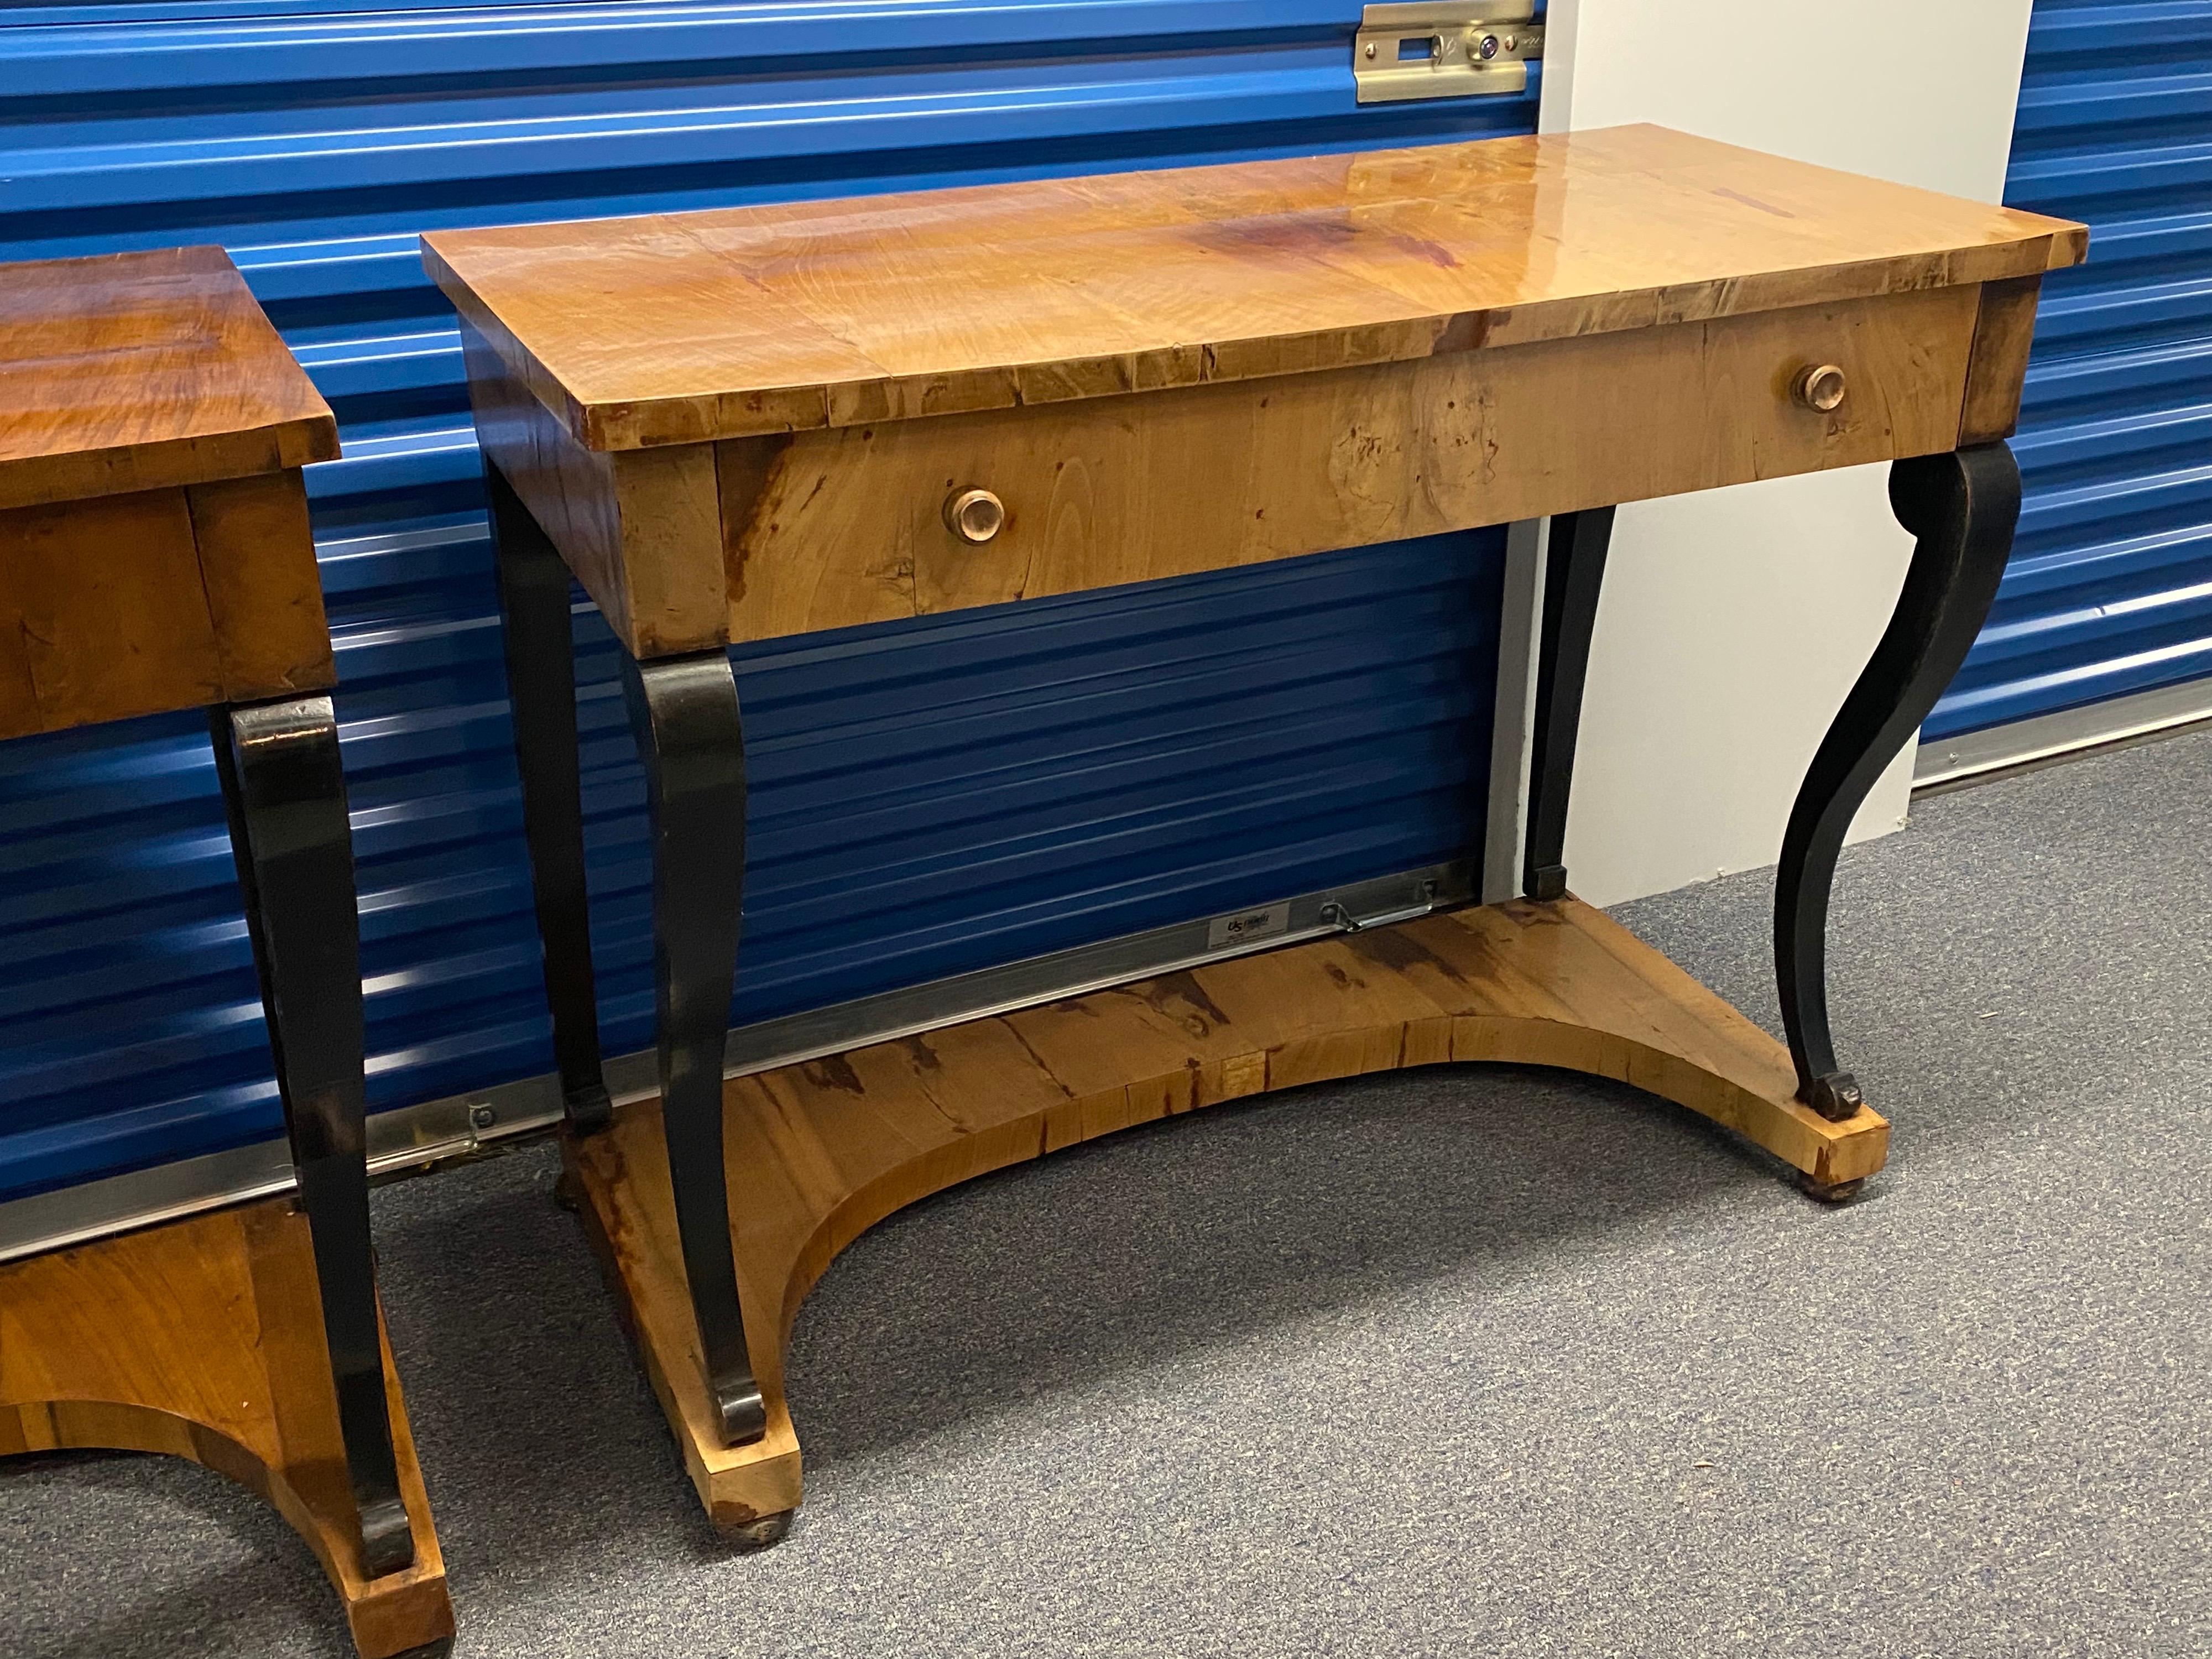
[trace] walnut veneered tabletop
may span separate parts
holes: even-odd
[[[15,264],[0,270],[0,737],[327,687],[334,676],[300,468],[338,455],[335,419],[220,248],[198,247]]]
[[[210,246],[14,264],[0,286],[0,508],[275,472],[338,456],[337,427],[329,408],[281,340],[224,251]]]
[[[1954,447],[2010,430],[2039,275],[2083,256],[2080,226],[1826,170],[1647,126],[1344,155],[426,236],[425,264],[462,314],[485,444],[638,656],[1184,573]],[[984,551],[945,531],[948,488],[974,484],[1003,501],[1004,525]],[[1793,405],[1790,376],[1831,362],[1844,372],[1840,407]],[[1601,436],[1632,415],[1674,432],[1672,445],[1623,447]]]
[[[588,449],[622,450],[1018,405],[1381,362],[2039,273],[2081,257],[2078,226],[1804,165],[1650,126],[1595,132],[615,220],[435,233],[423,237],[429,267],[458,307]]]

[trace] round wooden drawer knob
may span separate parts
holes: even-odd
[[[957,491],[946,501],[943,514],[947,526],[958,538],[973,544],[982,544],[994,539],[1004,527],[1006,515],[1003,502],[994,492],[979,487]]]
[[[1792,393],[1796,402],[1807,408],[1820,413],[1832,412],[1842,404],[1846,393],[1846,380],[1843,369],[1833,363],[1807,367],[1800,371],[1792,383]]]

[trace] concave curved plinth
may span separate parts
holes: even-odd
[[[1886,1160],[1889,1125],[1869,1109],[1833,1123],[1794,1100],[1795,1072],[1784,1046],[1601,913],[1571,899],[1479,908],[1284,948],[729,1081],[725,1091],[728,1175],[738,1269],[770,1425],[763,1441],[732,1449],[719,1443],[684,1287],[657,1101],[621,1109],[611,1129],[568,1146],[581,1206],[700,1495],[718,1524],[737,1527],[799,1503],[800,1455],[781,1387],[783,1346],[799,1303],[837,1252],[884,1215],[960,1181],[1137,1124],[1231,1099],[1351,1075],[1454,1060],[1543,1064],[1620,1079],[1697,1111],[1753,1139],[1828,1189],[1871,1176]]]
[[[412,1524],[415,1560],[406,1570],[368,1581],[360,1573],[358,1528],[343,1452],[307,1218],[279,1198],[218,1212],[0,1266],[0,1455],[66,1449],[107,1449],[175,1454],[230,1476],[272,1503],[310,1545],[340,1595],[362,1659],[387,1659],[449,1643],[454,1629],[442,1565],[388,1344],[385,1347],[386,1387],[403,1497]]]

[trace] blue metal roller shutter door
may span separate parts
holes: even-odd
[[[2005,198],[2010,204],[2089,222],[2094,234],[2087,264],[2046,278],[2015,449],[2022,467],[2026,501],[2014,554],[1987,628],[1923,734],[1936,740],[2212,674],[2212,0],[2036,0]]]
[[[219,3],[17,9],[0,32],[8,125],[0,185],[10,259],[196,241],[224,243],[339,414],[347,455],[308,476],[342,682],[338,699],[360,867],[373,1108],[385,1110],[550,1069],[476,458],[451,315],[419,270],[416,231],[1326,150],[1533,130],[1536,97],[1358,108],[1348,70],[1352,9],[1334,0],[1112,0],[994,6],[750,4],[376,10]],[[753,774],[746,941],[733,1020],[744,1023],[1453,856],[1478,842],[1486,780],[1503,535],[1487,532],[739,650]],[[0,1195],[18,1194],[270,1137],[280,1123],[203,726],[184,715],[0,745]],[[602,624],[586,617],[580,666],[596,939],[609,1052],[648,1046],[651,1010],[641,789]]]

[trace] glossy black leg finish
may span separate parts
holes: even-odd
[[[1522,889],[1528,898],[1549,902],[1565,896],[1567,887],[1564,847],[1573,766],[1594,624],[1615,511],[1610,507],[1555,516],[1551,521],[1545,573],[1532,739],[1530,781]]]
[[[760,1439],[766,1431],[764,1405],[746,1344],[732,1255],[724,1159],[722,1064],[740,929],[744,854],[745,767],[737,690],[726,653],[714,650],[639,664],[624,654],[623,674],[631,720],[647,773],[653,854],[658,1055],[664,1124],[686,1277],[726,1444],[737,1445]]]
[[[1889,498],[1899,521],[1917,539],[1906,579],[1887,629],[1817,750],[1791,813],[1780,859],[1775,910],[1775,944],[1782,1012],[1803,1101],[1832,1121],[1850,1117],[1863,1103],[1856,1081],[1836,1062],[1828,1016],[1825,975],[1826,930],[1832,879],[1849,823],[1879,775],[1925,718],[1962,663],[1996,598],[2021,505],[2019,472],[2008,448],[2001,442],[1951,453],[1899,461],[1892,468]]]
[[[345,1453],[361,1523],[363,1574],[373,1578],[410,1566],[414,1558],[411,1530],[399,1489],[386,1403],[369,1222],[364,1116],[364,1028],[354,865],[337,732],[330,697],[311,696],[210,710],[210,727],[301,1204],[308,1220]]]
[[[556,1053],[568,1126],[578,1133],[605,1128],[612,1111],[604,1077],[590,939],[583,832],[568,570],[557,551],[496,468],[487,462],[485,471],[504,623],[506,659],[534,895]]]

